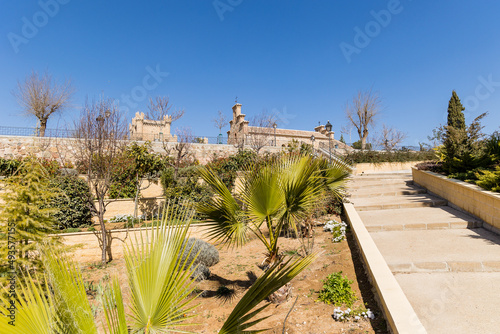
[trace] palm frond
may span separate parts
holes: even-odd
[[[116,277],[113,281],[111,289],[106,289],[103,294],[102,299],[102,303],[104,310],[105,317],[108,329],[113,334],[128,334],[128,330],[125,315],[123,300],[121,290],[118,279]]]
[[[219,332],[221,334],[244,333],[258,333],[264,331],[264,329],[258,330],[247,330],[267,318],[265,317],[253,320],[252,319],[269,305],[269,303],[256,308],[261,302],[284,285],[289,282],[303,270],[314,261],[318,254],[312,254],[304,258],[298,259],[291,264],[289,259],[286,263],[277,262],[255,282],[235,307]]]
[[[251,180],[248,186],[248,191],[242,194],[243,200],[247,206],[246,211],[250,219],[254,221],[259,227],[261,222],[268,218],[272,218],[279,215],[283,211],[284,195],[285,195],[279,183],[280,178],[279,173],[270,166],[268,166],[261,169],[259,173],[254,177]]]
[[[97,333],[97,329],[95,325],[94,318],[87,296],[80,270],[75,263],[61,253],[52,250],[47,248],[42,249],[43,257],[43,262],[46,269],[48,282],[54,295],[54,300],[55,310],[58,328],[58,332],[67,333],[86,333],[93,334]]]
[[[183,210],[179,211],[169,208],[165,210],[162,223],[152,227],[150,231],[144,232],[126,245],[125,252],[125,258],[132,300],[131,311],[132,322],[130,327],[133,332],[157,333],[176,332],[182,332],[179,327],[190,325],[184,322],[191,317],[186,315],[196,307],[191,305],[194,298],[188,298],[194,287],[194,279],[190,278],[194,270],[193,262],[187,263],[179,259],[179,255],[185,251],[187,234],[192,217],[192,210],[186,206]],[[178,222],[185,222],[184,226]]]
[[[344,197],[345,193],[345,182],[352,172],[352,168],[347,162],[339,160],[334,160],[328,167],[323,169],[320,173],[320,178],[322,178],[327,188],[334,194],[339,198]]]
[[[205,167],[200,169],[200,174],[203,179],[211,188],[214,192],[215,196],[210,203],[199,203],[196,207],[197,211],[202,214],[202,216],[208,220],[207,229],[207,236],[211,239],[232,246],[242,246],[248,239],[249,228],[246,217],[243,213],[237,201],[223,182],[213,171]]]
[[[281,186],[285,194],[285,204],[286,210],[283,219],[296,231],[296,221],[303,217],[315,203],[321,191],[322,186],[316,177],[318,170],[318,159],[313,159],[310,157],[304,156],[300,157],[294,156],[284,160],[279,166],[281,177]]]
[[[0,312],[2,315],[0,322],[0,333],[25,334],[51,334],[55,332],[55,313],[54,302],[49,292],[41,286],[39,282],[35,280],[28,274],[23,280],[20,285],[20,294],[15,305],[12,305],[10,302],[15,300],[6,298],[4,294],[0,294]],[[15,314],[12,313],[13,307],[16,307]],[[4,292],[8,295],[8,291],[5,287]],[[47,299],[45,295],[49,296]]]

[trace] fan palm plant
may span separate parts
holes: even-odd
[[[244,172],[244,180],[241,186],[232,193],[212,169],[205,167],[201,168],[200,173],[205,182],[211,187],[215,194],[211,202],[202,203],[197,205],[197,209],[208,221],[208,236],[213,240],[225,243],[230,246],[240,246],[247,241],[250,233],[254,234],[265,246],[268,252],[266,262],[270,265],[279,258],[278,239],[284,227],[289,227],[297,233],[297,225],[313,207],[321,195],[327,190],[332,192],[339,197],[343,196],[344,183],[351,170],[348,164],[341,161],[335,161],[331,165],[324,159],[307,156],[287,155],[282,155],[275,159],[271,159],[262,166],[252,166]],[[267,227],[267,236],[261,228],[263,224]]]
[[[194,270],[193,261],[189,263],[183,262],[179,256],[185,251],[187,235],[193,212],[188,207],[181,212],[173,208],[167,209],[162,222],[153,227],[148,231],[142,232],[127,244],[125,255],[129,286],[131,293],[131,307],[126,315],[120,286],[117,279],[113,280],[112,285],[106,288],[101,299],[106,319],[105,332],[114,334],[137,333],[161,333],[184,332],[182,328],[187,325],[190,317],[185,315],[196,307],[193,303],[194,297],[190,297],[194,287],[194,279],[190,277]],[[92,311],[86,295],[81,273],[76,264],[63,254],[44,247],[41,251],[46,270],[47,287],[42,286],[31,276],[24,277],[21,285],[22,298],[17,298],[15,312],[10,312],[11,299],[0,293],[0,332],[16,334],[55,333],[77,333],[94,334],[98,332]],[[277,263],[253,284],[237,305],[224,324],[220,333],[255,333],[263,330],[245,331],[265,318],[254,319],[267,305],[257,307],[264,299],[292,279],[314,260],[315,254],[291,263]]]

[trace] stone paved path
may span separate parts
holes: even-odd
[[[444,199],[427,194],[426,190],[413,185],[411,173],[371,174],[353,177],[349,184],[351,200],[369,232],[428,333],[468,333],[500,333],[500,241],[500,236],[481,228],[482,222],[474,217],[450,207]]]

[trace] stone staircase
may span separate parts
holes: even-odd
[[[426,329],[430,333],[500,333],[497,325],[492,320],[498,318],[493,309],[484,308],[485,304],[500,307],[500,277],[500,236],[482,228],[482,221],[448,205],[447,201],[428,193],[425,189],[413,184],[411,173],[380,173],[352,177],[347,184],[351,194],[350,199],[371,236]],[[439,312],[429,312],[429,307],[439,303]],[[488,287],[490,291],[478,291],[477,284]],[[471,311],[482,320],[471,321]],[[480,308],[484,314],[476,314]]]

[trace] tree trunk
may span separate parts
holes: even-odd
[[[139,176],[137,172],[136,177],[136,190],[134,204],[134,219],[137,219],[138,203],[138,198],[140,190],[140,187]]]
[[[46,126],[47,122],[47,118],[43,119],[40,119],[40,126],[39,133],[39,137],[44,137],[45,135]]]
[[[366,142],[368,134],[368,132],[365,128],[365,130],[363,130],[363,135],[361,139],[361,149],[364,150],[366,149]]]
[[[108,242],[107,237],[106,229],[104,221],[104,210],[105,212],[104,204],[102,200],[103,199],[99,199],[99,214],[98,216],[101,229],[102,247],[101,252],[102,250],[101,261],[103,265],[105,265],[107,261]]]

